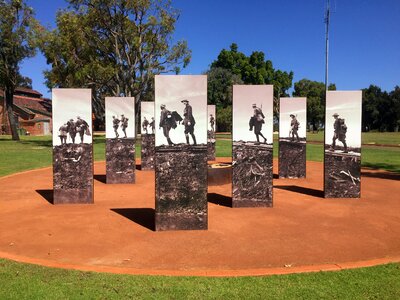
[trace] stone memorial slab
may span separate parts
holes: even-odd
[[[93,203],[93,160],[92,127],[91,89],[52,89],[53,142],[53,185],[54,189],[53,204]]]
[[[207,197],[207,77],[202,75],[197,76],[187,75],[156,75],[155,80],[155,116],[157,124],[155,138],[155,174],[156,182],[155,227],[157,231],[164,230],[205,230],[208,226]]]
[[[273,204],[273,101],[273,85],[233,85],[233,135],[232,162],[232,203],[233,207],[271,207]]]

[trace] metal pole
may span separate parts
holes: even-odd
[[[326,32],[326,37],[325,35],[326,40],[325,47],[326,45],[325,57],[326,61],[325,66],[325,89],[327,92],[328,88],[328,66],[329,48],[329,32],[330,14],[330,0],[327,0],[326,15],[325,14]]]

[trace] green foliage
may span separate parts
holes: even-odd
[[[294,75],[292,71],[288,72],[274,69],[271,61],[265,59],[265,54],[260,51],[253,51],[250,56],[246,56],[243,52],[238,52],[238,45],[234,43],[230,45],[230,50],[222,49],[217,58],[211,65],[211,70],[217,68],[223,68],[240,77],[244,84],[274,84],[274,93],[275,97],[285,96],[287,95],[286,91],[292,86],[293,75]]]
[[[140,113],[140,100],[153,100],[153,75],[172,72],[179,73],[181,67],[186,67],[190,61],[191,53],[185,41],[172,42],[172,37],[179,14],[171,5],[169,0],[147,0],[137,1],[115,0],[100,1],[78,0],[69,0],[70,6],[68,10],[59,11],[57,15],[57,29],[50,31],[43,31],[40,47],[52,68],[45,72],[48,87],[82,87],[93,88],[94,111],[98,119],[102,119],[104,115],[104,96],[134,96],[136,101],[136,112]]]
[[[384,131],[398,131],[400,124],[400,87],[396,86],[394,90],[389,93],[374,85],[370,85],[369,88],[363,90],[362,125],[363,131],[375,130]]]
[[[217,128],[219,132],[231,132],[232,130],[232,106],[222,107],[218,107],[217,105]]]
[[[294,84],[294,89],[293,96],[300,97],[307,97],[307,120],[313,127],[315,129],[319,128],[324,121],[325,107],[324,108],[326,94],[325,89],[325,84],[321,82],[314,81],[306,79],[302,79]],[[331,84],[328,86],[328,90],[336,90],[335,84]]]
[[[22,83],[27,83],[27,80],[20,73],[20,63],[26,58],[34,56],[36,51],[36,31],[38,24],[34,17],[33,10],[22,0],[0,0],[0,87],[4,92],[5,104],[12,134],[14,140],[19,140],[16,123],[12,109],[13,105],[13,97],[15,88]]]

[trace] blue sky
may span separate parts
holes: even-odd
[[[200,74],[205,71],[223,48],[228,49],[232,42],[237,43],[240,51],[248,55],[253,51],[263,51],[268,59],[272,60],[275,68],[294,72],[294,82],[304,78],[323,82],[325,61],[324,18],[325,0],[285,0],[277,1],[255,0],[173,0],[173,5],[181,11],[174,36],[175,40],[186,39],[192,52],[192,62],[181,74]],[[367,87],[371,84],[375,84],[388,91],[400,84],[400,0],[331,0],[332,14],[330,32],[329,82],[335,83],[339,90],[354,90]],[[50,93],[44,83],[43,71],[48,67],[43,56],[39,52],[36,57],[23,62],[21,70],[23,75],[31,77],[33,81],[33,87],[49,97]],[[54,27],[57,10],[68,6],[64,0],[28,0],[28,4],[34,8],[37,17],[45,26]]]

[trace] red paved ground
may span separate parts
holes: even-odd
[[[26,172],[0,178],[1,195],[0,202],[0,257],[50,266],[99,271],[136,274],[199,275],[221,276],[226,275],[253,275],[328,270],[377,264],[392,261],[400,261],[400,177],[387,172],[363,170],[362,199],[322,199],[322,163],[307,162],[307,180],[274,179],[274,208],[228,208],[231,185],[209,187],[209,231],[197,231],[154,232],[154,172],[137,171],[137,183],[133,185],[107,185],[102,182],[105,176],[96,176],[100,180],[95,180],[95,205],[52,205],[45,198],[51,198],[52,172],[50,168]],[[105,162],[95,163],[95,174],[105,174]]]

